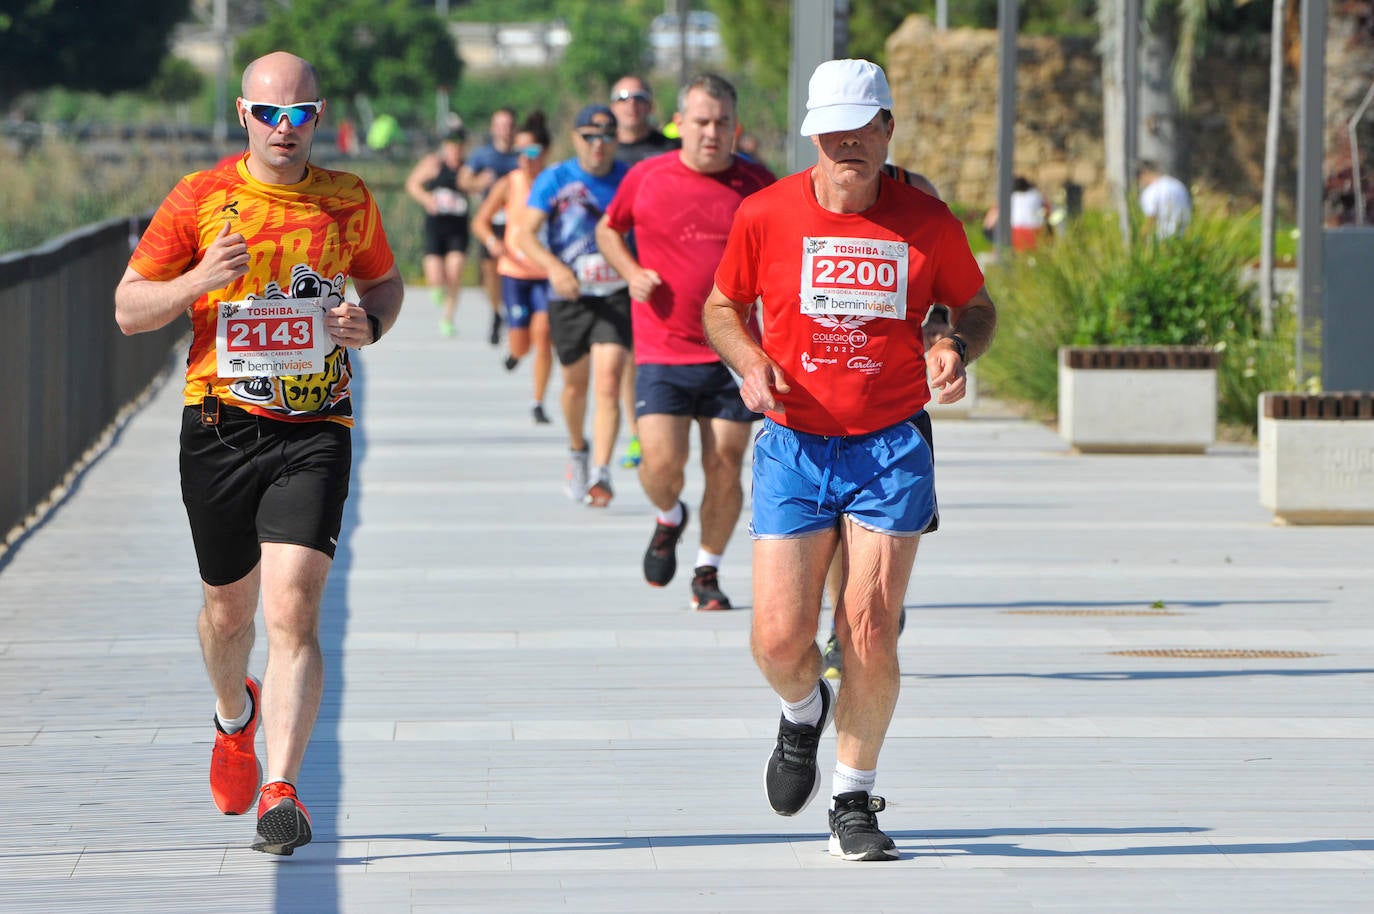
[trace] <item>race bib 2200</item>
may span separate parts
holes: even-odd
[[[908,248],[904,241],[835,237],[804,237],[801,284],[801,314],[849,314],[877,318],[905,320],[908,276]]]

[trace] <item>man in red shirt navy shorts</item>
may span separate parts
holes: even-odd
[[[676,546],[687,524],[688,510],[681,500],[693,421],[699,425],[704,487],[700,509],[700,543],[691,584],[693,609],[728,610],[732,605],[720,587],[717,571],[743,506],[741,470],[753,423],[761,417],[742,403],[737,382],[706,340],[701,314],[737,208],[746,196],[774,182],[774,175],[763,166],[732,154],[737,127],[737,96],[732,84],[712,73],[693,78],[681,89],[674,121],[680,128],[682,148],[640,162],[630,169],[597,228],[598,248],[630,285],[636,369],[636,412],[642,456],[639,472],[642,488],[658,511],[655,529],[642,563],[645,579],[653,586],[666,586],[676,572]]]

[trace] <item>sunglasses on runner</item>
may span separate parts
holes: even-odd
[[[586,142],[591,143],[611,143],[615,141],[616,137],[611,127],[607,125],[604,131],[577,131],[577,136]]]
[[[618,102],[632,100],[646,103],[652,101],[652,97],[648,93],[643,91],[622,90],[612,96],[612,101]]]
[[[523,156],[532,159],[536,158],[543,153],[544,147],[540,144],[531,144],[520,148],[519,153]]]
[[[275,129],[284,116],[291,127],[298,128],[317,117],[323,106],[323,101],[302,102],[284,106],[250,101],[244,98],[243,104],[253,118],[270,127]]]

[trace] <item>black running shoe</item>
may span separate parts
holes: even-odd
[[[881,861],[898,859],[899,853],[893,841],[878,828],[876,814],[885,810],[885,799],[861,791],[839,794],[834,798],[835,806],[829,813],[830,831],[829,854],[851,861]]]
[[[676,570],[676,559],[675,550],[688,522],[688,512],[685,503],[680,503],[683,513],[682,522],[675,526],[657,522],[654,533],[643,560],[643,571],[646,581],[653,586],[666,586],[674,577]]]
[[[692,584],[692,609],[706,611],[730,610],[732,607],[729,599],[720,589],[718,581],[718,569],[712,566],[704,565],[695,568]]]
[[[489,343],[494,346],[499,345],[501,338],[502,320],[499,314],[493,313],[492,322],[489,337]]]
[[[842,653],[837,636],[833,629],[823,650],[823,676],[829,680],[838,680],[842,677],[843,669],[843,660]]]
[[[535,404],[531,409],[532,421],[536,424],[550,424],[550,421],[542,405],[543,404]]]
[[[519,366],[520,359],[512,354],[508,354],[503,363],[505,370],[509,372],[514,370]]]
[[[834,698],[828,683],[823,678],[819,682],[823,713],[816,727],[789,722],[785,716],[781,717],[776,746],[768,761],[765,772],[765,787],[769,804],[778,815],[793,816],[806,808],[819,791],[821,775],[816,762],[820,738],[830,721],[833,712]]]

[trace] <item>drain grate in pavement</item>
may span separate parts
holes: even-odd
[[[1175,616],[1183,614],[1168,610],[1142,609],[1082,609],[1076,610],[1036,609],[1034,610],[1006,610],[1003,614],[1030,615],[1092,617],[1099,617],[1110,616],[1114,617],[1127,616]]]
[[[1244,649],[1137,649],[1114,651],[1108,653],[1118,656],[1183,659],[1299,659],[1326,656],[1321,653],[1303,651]]]

